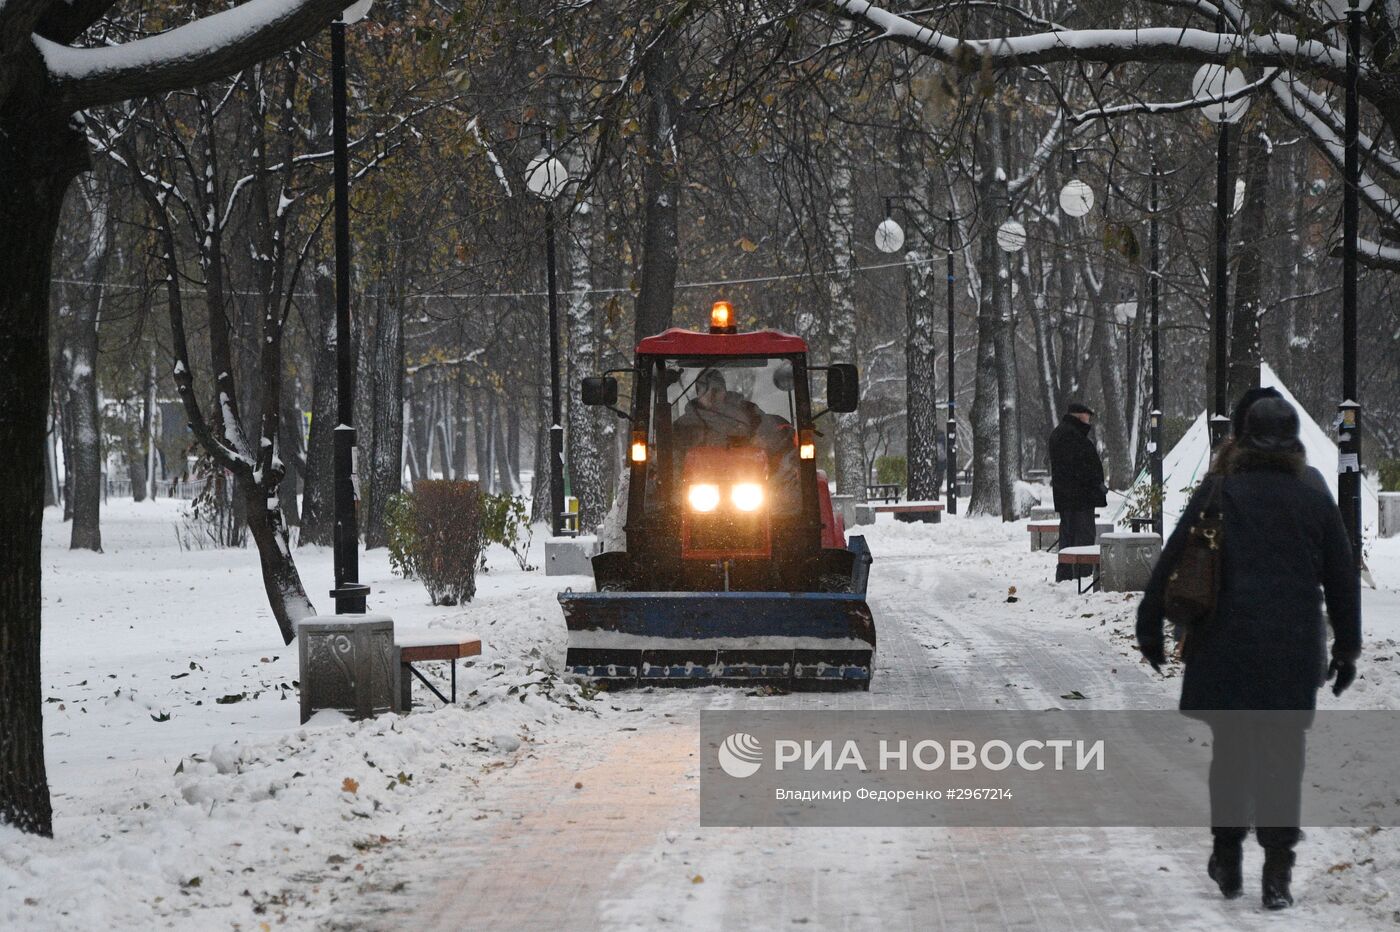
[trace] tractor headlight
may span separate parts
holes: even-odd
[[[689,486],[687,496],[690,507],[695,511],[703,513],[713,512],[718,506],[721,498],[719,487],[715,484],[703,483],[697,483]]]
[[[745,482],[734,485],[731,492],[731,498],[733,505],[740,511],[749,512],[757,511],[763,504],[764,492],[761,484],[750,482]]]

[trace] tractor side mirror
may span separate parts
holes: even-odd
[[[847,363],[833,363],[827,369],[827,401],[828,409],[837,413],[848,413],[856,410],[859,403],[859,380],[856,365]]]
[[[585,377],[582,381],[582,403],[587,406],[613,406],[618,402],[619,391],[617,379],[611,376]]]

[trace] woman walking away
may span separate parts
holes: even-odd
[[[1300,816],[1304,736],[1320,685],[1334,677],[1333,693],[1339,695],[1354,681],[1361,640],[1358,567],[1334,501],[1307,478],[1297,412],[1283,398],[1265,397],[1248,406],[1235,441],[1223,448],[1209,474],[1192,497],[1159,559],[1138,610],[1137,637],[1142,656],[1158,671],[1165,662],[1163,622],[1168,583],[1204,513],[1219,515],[1219,583],[1212,615],[1188,629],[1182,653],[1185,664],[1180,709],[1211,724],[1213,733],[1210,790],[1214,845],[1207,872],[1227,898],[1242,892],[1242,845],[1249,828],[1240,813],[1253,812],[1258,843],[1265,849],[1262,899],[1269,910],[1292,906],[1290,883]],[[1270,727],[1259,727],[1262,717],[1222,714],[1247,710],[1300,711],[1300,716],[1268,716]],[[1330,667],[1325,658],[1326,630],[1320,608],[1319,587],[1324,595],[1333,635]]]

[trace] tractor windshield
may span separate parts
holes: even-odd
[[[753,438],[763,430],[765,420],[779,419],[791,428],[795,420],[794,376],[791,361],[784,359],[701,359],[668,360],[664,363],[667,389],[667,400],[671,408],[671,422],[679,426],[689,418],[711,435],[707,440],[720,446],[740,437]]]
[[[766,455],[768,481],[776,487],[796,487],[797,468],[796,441],[797,402],[792,361],[781,358],[695,358],[660,359],[656,364],[654,385],[661,386],[655,393],[651,442],[659,454],[653,465],[653,482],[678,489],[687,452],[700,447],[751,448]]]

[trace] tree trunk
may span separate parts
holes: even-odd
[[[680,111],[674,92],[678,79],[674,48],[675,30],[666,29],[649,51],[644,67],[646,106],[644,118],[646,147],[642,163],[643,230],[639,289],[635,307],[635,341],[667,329],[672,325],[678,258],[678,206],[681,189],[679,166]]]
[[[512,404],[507,408],[506,434],[507,456],[513,488],[519,491],[523,488],[521,480],[521,424],[519,406]]]
[[[997,249],[994,223],[985,223],[980,237],[979,250],[980,277],[983,284],[978,301],[976,364],[971,422],[972,436],[972,490],[969,508],[970,514],[1001,514],[998,468],[1000,436],[997,414],[998,404],[995,365],[994,332],[995,326],[991,284],[995,276],[995,254]]]
[[[158,381],[155,352],[153,348],[144,386],[142,432],[142,439],[145,445],[144,461],[145,465],[145,496],[152,500],[156,498],[156,479],[159,453],[157,443],[157,432],[159,421]]]
[[[77,276],[84,284],[72,287],[76,299],[71,306],[72,327],[68,371],[68,412],[73,421],[73,520],[69,548],[101,551],[100,510],[103,493],[101,426],[97,382],[98,333],[104,291],[99,284],[104,274],[110,247],[109,222],[109,193],[99,187],[101,182],[88,178],[82,189],[89,219],[86,249]]]
[[[50,414],[48,420],[48,431],[45,436],[44,449],[45,484],[44,508],[59,505],[61,496],[61,481],[58,475],[57,466],[56,438],[58,426]]]
[[[938,427],[937,394],[935,363],[937,352],[934,336],[935,312],[931,287],[934,278],[925,255],[912,250],[906,256],[907,335],[905,353],[906,375],[906,429],[907,499],[918,501],[938,498],[940,476],[937,441]]]
[[[538,393],[536,409],[544,415],[536,419],[534,440],[531,506],[531,523],[544,522],[552,527],[550,492],[549,485],[549,462],[548,401],[543,397],[544,393],[541,389]]]
[[[516,492],[511,476],[508,452],[506,447],[504,406],[493,397],[491,404],[491,450],[497,489],[500,494],[513,496]]]
[[[1244,134],[1239,151],[1246,185],[1244,201],[1238,223],[1232,224],[1232,229],[1241,233],[1241,242],[1235,246],[1236,265],[1234,302],[1231,319],[1230,359],[1228,377],[1228,398],[1238,399],[1244,391],[1259,386],[1261,357],[1260,324],[1264,311],[1262,291],[1263,281],[1263,252],[1266,235],[1267,208],[1269,203],[1272,143],[1262,129]]]
[[[853,273],[854,199],[852,169],[847,153],[837,152],[830,182],[830,199],[827,218],[828,238],[833,254],[834,271],[828,278],[830,302],[831,356],[834,362],[858,364],[857,313],[855,303]],[[860,411],[834,415],[835,435],[833,439],[837,490],[841,494],[854,496],[856,502],[866,502],[866,476]]]
[[[1112,258],[1105,270],[1105,281],[1100,300],[1093,302],[1094,313],[1091,346],[1092,355],[1098,362],[1102,400],[1100,439],[1108,455],[1107,471],[1109,484],[1124,488],[1132,479],[1126,424],[1125,379],[1117,330],[1117,300],[1119,293]]]
[[[1000,456],[1000,428],[998,420],[998,396],[995,347],[998,309],[996,303],[1001,251],[996,240],[996,229],[1002,218],[993,212],[999,186],[995,178],[996,154],[986,140],[996,135],[989,131],[983,133],[977,149],[978,167],[978,199],[991,215],[979,218],[981,223],[978,247],[978,274],[981,284],[978,294],[976,371],[971,422],[972,434],[972,492],[969,508],[970,514],[1001,514],[1002,508],[998,464]]]
[[[52,249],[65,194],[76,174],[88,167],[85,139],[66,117],[30,110],[13,94],[0,109],[0,282],[0,384],[0,502],[0,541],[5,541],[5,564],[0,576],[0,718],[0,820],[25,832],[52,835],[52,810],[45,770],[40,651],[41,611],[41,549],[44,490],[44,445],[50,389],[48,332]]]
[[[299,380],[289,376],[281,394],[281,415],[279,419],[278,451],[286,470],[284,477],[278,488],[281,509],[288,526],[298,526],[301,522],[298,501],[299,480],[304,481],[306,455],[303,446],[303,427],[300,401]]]
[[[364,509],[364,542],[366,550],[388,545],[385,519],[388,499],[402,489],[403,391],[404,370],[403,309],[398,288],[394,287],[376,302],[378,312],[374,335],[371,392],[372,435],[368,458],[367,497]]]
[[[571,217],[568,259],[570,282],[568,316],[569,359],[584,376],[594,374],[598,356],[598,330],[597,313],[589,294],[592,283],[591,249],[593,237],[593,204],[586,196],[577,206]],[[572,403],[569,407],[568,457],[571,492],[578,500],[578,527],[581,533],[589,533],[603,521],[609,505],[604,485],[601,440],[601,419],[604,415],[597,408]],[[566,384],[570,395],[578,382]],[[580,164],[573,170],[582,171],[584,167]]]
[[[282,633],[285,643],[290,644],[300,621],[317,613],[306,594],[290,552],[288,531],[279,507],[268,507],[268,493],[262,486],[249,480],[236,482],[238,492],[243,496],[248,530],[253,538],[259,555],[265,591],[272,611]]]
[[[336,416],[336,313],[333,270],[328,260],[316,263],[313,275],[315,318],[310,336],[315,355],[312,391],[312,416],[307,438],[306,469],[303,477],[302,522],[299,543],[332,547],[334,530],[333,430]]]

